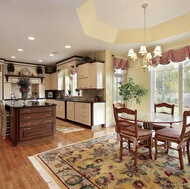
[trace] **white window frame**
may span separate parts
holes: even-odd
[[[183,114],[184,109],[183,108],[184,104],[183,106],[184,101],[183,99],[184,95],[183,90],[184,92],[183,85],[183,80],[184,76],[183,71],[184,71],[183,62],[185,61],[178,63],[175,64],[179,64],[179,79],[178,77],[179,87],[178,93],[179,95],[179,99],[178,103],[179,107],[179,116],[182,116]],[[156,69],[152,68],[150,70],[150,78],[151,82],[150,83],[151,95],[150,95],[151,97],[150,102],[151,106],[150,108],[151,112],[154,112],[154,107],[153,105],[156,99],[155,98],[155,75]],[[188,60],[184,60],[186,61],[190,61],[189,58]]]

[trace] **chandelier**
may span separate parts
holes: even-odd
[[[149,65],[153,67],[155,67],[159,64],[160,60],[160,58],[162,55],[161,46],[156,46],[153,52],[154,54],[152,58],[152,54],[149,52],[147,52],[146,39],[146,9],[148,6],[148,4],[143,4],[142,7],[144,10],[144,43],[140,48],[140,52],[139,50],[140,56],[141,57],[137,57],[137,55],[134,51],[134,49],[129,49],[128,54],[129,58],[130,56],[130,61],[133,66],[137,68],[141,65],[143,66],[141,67],[145,70],[147,69]]]

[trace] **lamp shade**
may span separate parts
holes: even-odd
[[[134,56],[135,52],[134,53],[134,49],[129,49],[128,54],[129,58],[130,57]]]
[[[140,47],[140,49],[139,54],[140,52],[143,56],[146,52],[147,54],[146,46],[144,45]]]
[[[161,50],[161,46],[156,46],[154,52],[153,50],[154,56],[161,56],[162,52]]]
[[[152,57],[151,53],[147,53],[146,58],[147,60],[151,60],[152,58]]]

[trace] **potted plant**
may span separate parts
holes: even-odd
[[[42,70],[41,66],[37,66],[36,71],[36,72],[38,75],[43,73]]]
[[[22,94],[22,99],[25,99],[23,100],[27,99],[27,95],[30,90],[30,88],[29,88],[31,84],[30,79],[31,78],[24,77],[20,77],[18,80],[17,85],[21,88],[19,89]]]
[[[14,64],[13,63],[8,63],[7,66],[7,70],[10,74],[11,71],[12,73],[15,71]]]
[[[139,106],[141,102],[141,98],[147,94],[148,90],[148,89],[140,87],[140,86],[135,84],[133,78],[129,78],[129,80],[126,84],[122,83],[119,84],[121,84],[119,88],[118,87],[119,91],[119,95],[121,95],[123,99],[123,100],[130,101],[131,99],[131,103],[132,105],[132,100],[134,99],[136,100],[136,104],[139,104]]]

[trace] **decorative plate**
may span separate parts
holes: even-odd
[[[26,68],[23,68],[21,71],[21,75],[28,76],[30,75],[30,70]]]

